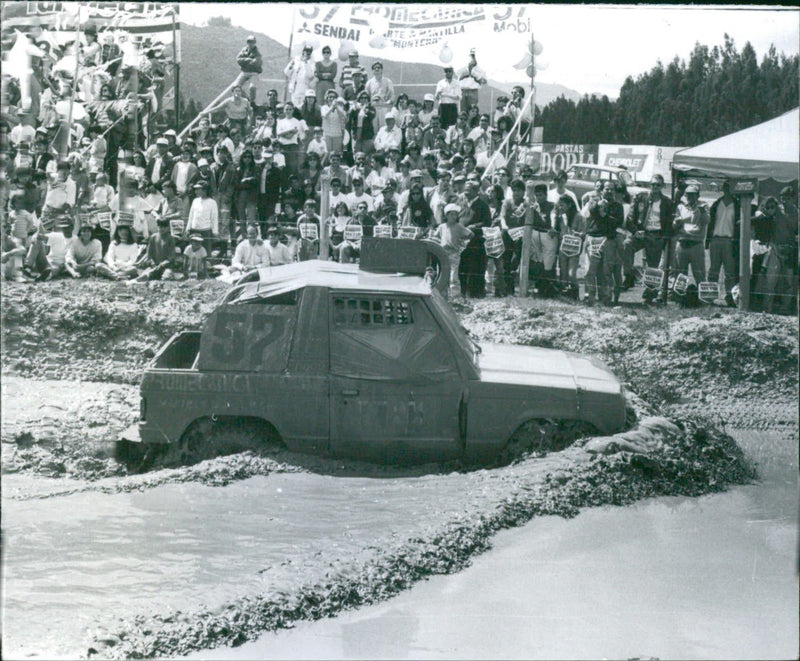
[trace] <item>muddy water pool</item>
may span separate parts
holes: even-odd
[[[271,633],[235,649],[208,650],[189,658],[225,659],[548,658],[772,659],[797,657],[798,613],[797,546],[798,538],[797,433],[736,431],[732,434],[759,466],[761,481],[722,493],[698,498],[653,498],[625,508],[604,507],[582,511],[575,520],[541,516],[520,529],[501,532],[495,537],[492,550],[476,558],[471,567],[453,576],[436,576],[389,601],[317,623],[299,623],[293,630]]]

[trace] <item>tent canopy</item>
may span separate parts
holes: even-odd
[[[700,145],[677,152],[673,158],[673,167],[677,170],[698,175],[726,177],[755,177],[761,180],[773,179],[780,182],[790,182],[798,179],[800,144],[800,109],[796,108],[771,120]]]

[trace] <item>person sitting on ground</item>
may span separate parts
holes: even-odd
[[[22,272],[23,264],[23,259],[25,255],[25,247],[20,245],[18,241],[11,235],[11,225],[6,221],[2,226],[1,252],[0,263],[0,273],[5,281],[25,282],[26,279]]]
[[[102,276],[114,280],[127,280],[138,276],[138,270],[136,266],[139,256],[139,246],[133,241],[133,235],[130,225],[123,224],[117,226],[111,243],[105,257],[105,262],[97,264],[97,273]]]
[[[89,226],[84,226],[79,229],[78,236],[71,241],[65,259],[65,271],[75,279],[94,274],[102,258],[102,246],[99,240],[92,238],[93,229]]]
[[[140,282],[163,279],[169,280],[174,278],[176,267],[176,242],[170,231],[170,221],[160,217],[157,223],[158,232],[149,237],[145,255],[138,265],[143,270],[135,281]]]
[[[267,243],[265,247],[267,252],[269,266],[276,266],[290,263],[293,261],[288,246],[280,242],[280,236],[279,227],[272,225],[267,228]]]
[[[246,231],[246,239],[242,240],[237,246],[231,264],[231,271],[240,274],[245,273],[263,266],[269,266],[269,254],[263,242],[258,235],[258,230],[256,226],[250,224]]]
[[[205,279],[207,276],[207,261],[208,253],[206,249],[203,245],[204,237],[197,233],[189,235],[190,244],[185,249],[183,255],[183,272],[184,278],[194,277],[198,279]]]
[[[41,229],[28,249],[24,264],[23,272],[29,277],[41,280],[49,280],[66,272],[65,262],[67,252],[72,239],[72,221],[67,218],[58,221],[54,231],[46,233]],[[39,240],[40,235],[45,238]]]

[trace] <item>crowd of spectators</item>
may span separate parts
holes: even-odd
[[[283,103],[277,89],[270,89],[263,104],[255,103],[262,57],[252,36],[236,58],[241,70],[229,97],[204,111],[181,136],[146,112],[159,103],[158,53],[142,47],[139,61],[127,62],[112,48],[95,48],[96,34],[79,52],[81,73],[76,81],[45,58],[34,58],[34,76],[42,90],[35,107],[26,107],[4,78],[5,172],[3,179],[3,275],[27,281],[91,275],[138,281],[243,272],[263,266],[317,258],[324,241],[331,260],[357,262],[362,236],[430,239],[441,243],[451,260],[451,292],[473,297],[513,295],[518,289],[521,266],[527,268],[534,293],[579,299],[579,267],[585,274],[585,301],[612,304],[635,283],[634,254],[644,249],[646,268],[671,267],[672,274],[692,274],[696,281],[717,279],[724,268],[724,294],[729,305],[738,268],[736,253],[741,209],[728,190],[709,209],[693,184],[669,197],[660,176],[653,177],[650,191],[632,199],[619,183],[599,181],[596,189],[579,200],[566,186],[566,172],[542,182],[531,167],[514,159],[513,143],[526,139],[525,90],[518,86],[489,113],[478,110],[478,90],[487,82],[473,49],[464,68],[444,67],[442,79],[418,100],[396,92],[380,61],[371,62],[369,75],[354,50],[341,70],[325,45],[317,62],[309,45],[287,64]],[[772,309],[782,279],[796,280],[797,207],[790,189],[781,200],[765,199],[753,222],[754,237],[771,248],[754,261],[755,289],[765,294],[765,308]],[[46,94],[71,97],[75,86],[86,112],[73,122],[70,150],[60,149],[64,122],[48,114]],[[531,226],[529,264],[522,265],[523,226]],[[645,289],[644,300],[658,300],[659,289]],[[710,247],[711,265],[706,271],[705,249]],[[329,199],[322,205],[323,183]]]

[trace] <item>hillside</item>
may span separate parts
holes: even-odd
[[[262,33],[253,33],[241,27],[216,25],[199,27],[183,23],[181,29],[183,60],[181,67],[181,87],[185,104],[193,98],[200,108],[204,107],[235,78],[239,71],[236,61],[236,56],[245,43],[248,34],[255,34],[264,64],[257,102],[262,102],[267,89],[274,87],[283,95],[283,72],[287,59],[287,48]],[[406,92],[411,97],[421,100],[423,93],[432,92],[435,84],[442,76],[442,67],[428,64],[412,64],[383,59],[385,75],[395,83],[396,90]],[[536,104],[541,107],[561,95],[576,101],[580,99],[580,94],[563,86],[538,83]],[[512,86],[493,82],[482,90],[479,102],[482,109],[488,111],[493,105],[492,100],[502,93],[506,95]],[[361,61],[368,69],[375,58],[362,57]]]

